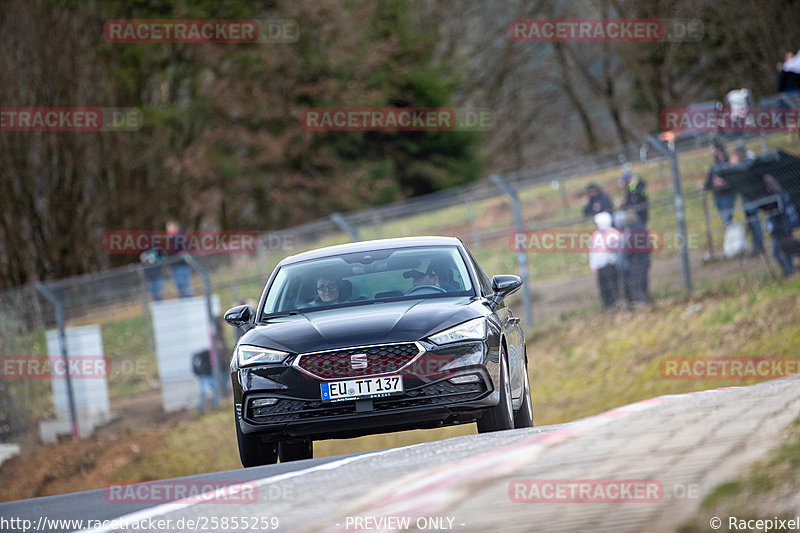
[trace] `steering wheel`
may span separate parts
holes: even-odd
[[[437,292],[444,293],[447,291],[439,286],[433,285],[418,285],[413,287],[406,292],[407,295],[419,290],[423,290],[428,289],[433,290]]]

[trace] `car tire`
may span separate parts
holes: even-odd
[[[514,415],[513,410],[507,357],[504,348],[501,348],[500,357],[500,362],[501,370],[499,383],[500,391],[500,397],[497,405],[485,412],[477,422],[478,433],[485,433],[506,430],[514,428]]]
[[[527,428],[534,427],[533,412],[528,371],[527,366],[527,359],[524,368],[525,375],[524,380],[523,399],[522,404],[518,410],[514,413],[514,428]]]
[[[278,457],[276,445],[272,442],[263,442],[260,435],[256,434],[243,434],[240,429],[238,420],[235,420],[237,441],[241,463],[245,468],[270,464],[276,464]]]
[[[304,440],[298,440],[282,441],[278,443],[278,457],[281,463],[300,460],[309,459],[313,457],[313,442],[309,439]]]

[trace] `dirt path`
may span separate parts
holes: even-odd
[[[139,457],[143,451],[156,444],[174,423],[186,416],[185,413],[164,414],[161,407],[161,397],[158,389],[111,401],[111,410],[116,416],[110,423],[95,430],[91,438],[76,442],[66,439],[51,445],[43,445],[33,437],[26,438],[20,455],[13,457],[0,466],[0,502],[104,487],[112,479],[115,470]]]

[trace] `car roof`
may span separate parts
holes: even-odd
[[[407,248],[420,246],[449,245],[464,246],[460,239],[454,237],[434,236],[417,236],[411,237],[395,238],[363,241],[326,247],[313,250],[287,257],[278,264],[283,265],[314,259],[349,253],[356,253],[389,248]]]

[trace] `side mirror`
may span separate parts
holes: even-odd
[[[520,277],[513,275],[497,275],[492,278],[492,289],[494,292],[493,300],[499,301],[520,289],[523,283]]]
[[[250,323],[253,316],[253,312],[249,305],[242,305],[231,308],[224,314],[224,320],[229,324],[233,326],[240,327],[244,326]]]

